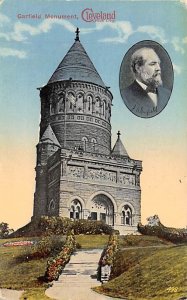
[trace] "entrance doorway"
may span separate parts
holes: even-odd
[[[97,220],[102,221],[109,225],[114,225],[114,207],[112,202],[110,199],[110,198],[103,194],[99,194],[92,199],[91,204],[91,212],[90,216],[92,220]]]

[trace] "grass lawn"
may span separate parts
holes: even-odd
[[[26,299],[33,300],[45,300],[49,299],[45,294],[45,290],[49,285],[40,282],[37,278],[44,275],[48,258],[44,258],[28,260],[26,258],[31,252],[31,247],[27,246],[18,246],[16,247],[0,247],[0,288],[7,288],[25,291],[21,298],[22,300]],[[87,235],[85,236],[81,235],[76,237],[76,241],[80,244],[82,248],[86,249],[97,248],[103,248],[107,244],[108,240],[108,235],[93,235],[91,236]],[[38,240],[42,238],[35,237],[33,238],[23,238],[1,239],[0,242],[0,246],[5,243],[11,241],[34,240]],[[59,239],[63,239],[63,236],[59,236]]]
[[[113,274],[113,279],[100,287],[94,288],[98,292],[114,297],[125,298],[129,300],[146,300],[150,299],[159,300],[177,300],[183,296],[187,296],[187,290],[185,284],[185,279],[187,271],[186,269],[187,261],[187,246],[175,246],[177,247],[172,246],[169,248],[154,248],[126,250],[121,250],[116,257]]]
[[[159,238],[155,236],[139,235],[127,235],[125,236],[119,236],[119,246],[120,248],[127,247],[131,247],[135,246],[138,247],[155,246],[172,245],[174,244],[170,242],[163,239]]]
[[[35,299],[41,300],[45,300],[49,299],[45,294],[45,290],[47,286],[46,284],[40,282],[37,278],[44,275],[46,267],[47,259],[49,258],[43,258],[27,261],[26,257],[31,251],[31,247],[27,246],[19,246],[15,247],[0,247],[0,288],[7,288],[19,290],[23,290],[25,291],[21,298],[22,299],[36,300]],[[0,239],[0,245],[10,241],[33,240],[38,240],[38,238],[16,238],[12,239]]]
[[[165,244],[169,244],[155,237],[143,236],[119,236],[120,250],[116,258],[111,281],[96,289],[101,293],[118,297],[128,297],[128,300],[143,300],[147,299],[162,300],[178,300],[184,293],[185,256],[187,253],[187,247],[183,246],[172,247],[172,243],[170,248],[138,248],[132,249],[131,247],[158,246]],[[25,291],[21,299],[36,300],[50,300],[45,294],[45,290],[48,286],[37,279],[45,274],[47,258],[27,260],[26,258],[31,251],[31,247],[27,246],[19,246],[17,247],[0,247],[0,287],[21,290]],[[76,237],[76,242],[80,244],[82,249],[104,248],[108,242],[108,235],[80,235]],[[0,245],[8,241],[35,240],[42,239],[41,238],[16,238],[0,240]],[[63,239],[63,235],[56,238]],[[129,247],[131,248],[123,250],[124,247]]]
[[[80,244],[82,249],[90,249],[99,248],[103,248],[107,245],[109,237],[108,235],[77,235],[76,238],[76,242]]]

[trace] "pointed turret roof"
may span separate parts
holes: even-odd
[[[128,157],[128,154],[120,138],[120,132],[119,130],[117,134],[118,136],[117,140],[112,150],[111,154],[115,156],[124,156]]]
[[[46,129],[43,135],[40,140],[40,143],[44,143],[53,144],[59,147],[61,147],[61,146],[56,137],[55,134],[52,129],[50,125],[51,124],[49,124]]]
[[[89,57],[81,43],[79,39],[79,30],[77,27],[75,41],[74,43],[65,56],[53,74],[48,83],[48,84],[60,81],[69,80],[71,79],[76,81],[80,81],[89,82],[95,84],[96,84],[105,88],[106,87],[99,74],[98,73]]]

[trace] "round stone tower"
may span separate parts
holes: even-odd
[[[67,149],[81,149],[87,152],[104,154],[108,155],[111,151],[111,127],[110,122],[111,114],[112,94],[105,85],[82,45],[79,39],[79,31],[77,28],[75,42],[65,56],[51,77],[46,86],[42,88],[40,92],[41,102],[41,112],[40,137],[41,139],[49,123],[62,148]]]

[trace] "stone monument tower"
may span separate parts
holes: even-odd
[[[36,184],[34,199],[34,208],[33,219],[43,215],[68,217],[74,219],[83,219],[102,220],[124,234],[135,232],[141,217],[141,201],[140,174],[142,170],[142,163],[138,160],[131,159],[121,141],[119,131],[115,145],[111,150],[111,107],[113,98],[112,94],[102,80],[81,43],[79,39],[79,31],[77,28],[75,41],[45,86],[40,89],[41,107],[40,137],[37,147]]]

